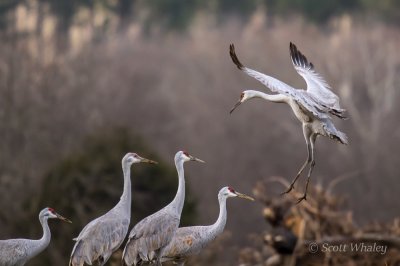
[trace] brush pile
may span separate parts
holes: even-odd
[[[332,193],[333,188],[346,177],[334,179],[325,189],[318,185],[310,187],[307,200],[295,205],[296,198],[302,195],[293,191],[290,195],[280,196],[270,192],[272,186],[279,184],[282,191],[290,185],[283,177],[273,177],[257,183],[254,189],[254,194],[258,200],[264,203],[263,215],[269,227],[265,233],[252,237],[253,246],[244,248],[240,252],[239,261],[241,266],[260,265],[260,266],[281,265],[287,266],[304,265],[400,265],[400,218],[395,219],[392,223],[382,224],[376,223],[361,227],[357,226],[353,219],[352,211],[344,209],[345,199]]]

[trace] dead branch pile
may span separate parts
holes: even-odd
[[[296,192],[282,197],[271,192],[271,186],[277,184],[282,185],[281,189],[288,187],[289,183],[282,177],[273,177],[257,183],[254,189],[254,195],[265,205],[262,214],[270,228],[265,233],[252,237],[253,246],[244,248],[240,251],[239,261],[241,266],[250,265],[287,265],[291,266],[298,265],[400,265],[400,217],[389,223],[375,223],[360,227],[355,223],[351,210],[344,210],[345,199],[331,192],[336,185],[346,177],[335,178],[325,189],[318,185],[312,187],[306,201],[296,205],[296,197],[302,196]]]

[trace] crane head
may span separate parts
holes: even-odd
[[[246,101],[254,97],[254,96],[252,92],[254,91],[251,90],[247,90],[243,91],[240,95],[240,99],[239,100],[230,111],[230,114],[241,104]]]
[[[146,163],[157,164],[157,162],[142,157],[135,153],[128,153],[123,157],[122,162],[124,164],[132,165],[134,163]]]
[[[227,198],[232,197],[238,197],[253,201],[255,199],[247,195],[241,193],[233,189],[232,187],[228,186],[226,187],[224,187],[220,190],[219,195]]]
[[[183,151],[178,151],[176,155],[175,156],[175,161],[176,159],[180,160],[183,160],[184,162],[193,161],[202,162],[200,163],[205,163],[204,161],[193,156],[188,153],[189,152]]]
[[[66,222],[71,223],[73,223],[70,220],[62,216],[56,212],[55,211],[53,208],[47,207],[48,208],[44,208],[40,213],[39,216],[40,220],[41,218],[54,219],[59,219]]]

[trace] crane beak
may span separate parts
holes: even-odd
[[[243,101],[239,100],[230,111],[230,114],[232,114],[232,113],[242,102]]]
[[[57,213],[54,213],[58,219],[59,219],[66,222],[71,223],[73,222],[68,219],[64,217]]]
[[[190,160],[192,161],[196,161],[201,163],[205,163],[206,162],[193,156],[189,155]]]
[[[235,193],[238,197],[252,201],[254,201],[254,198],[251,197],[247,195],[240,193],[236,191]]]
[[[146,163],[154,164],[158,164],[158,162],[151,160],[141,157],[140,158],[141,162]]]

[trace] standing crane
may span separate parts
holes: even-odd
[[[297,118],[302,124],[303,132],[307,146],[308,155],[306,160],[291,183],[288,189],[282,194],[289,193],[293,188],[297,180],[307,165],[310,164],[305,188],[303,196],[298,199],[298,203],[306,199],[309,181],[315,164],[314,150],[316,138],[319,135],[328,137],[337,141],[343,144],[348,144],[347,136],[342,132],[336,129],[331,119],[330,115],[334,115],[345,120],[344,114],[345,110],[340,108],[339,101],[339,97],[330,90],[330,87],[320,74],[315,71],[313,65],[297,48],[293,43],[290,43],[290,54],[293,65],[298,74],[302,76],[307,84],[307,90],[302,90],[296,89],[279,80],[259,72],[246,67],[240,62],[235,52],[234,44],[230,44],[230,55],[234,63],[237,67],[248,75],[256,79],[267,87],[272,91],[278,93],[272,95],[253,90],[247,90],[242,92],[239,100],[229,113],[231,113],[242,103],[253,98],[261,98],[265,100],[277,103],[285,103],[289,105]]]
[[[125,238],[129,228],[131,213],[131,188],[130,169],[132,164],[137,163],[146,163],[157,164],[157,162],[141,157],[135,153],[127,153],[122,160],[122,167],[124,178],[124,186],[122,195],[117,205],[105,214],[92,221],[83,228],[78,237],[73,239],[76,241],[71,254],[69,265],[72,266],[83,266],[85,263],[89,265],[97,261],[98,265],[104,265],[112,254],[115,251],[119,248]]]
[[[51,237],[51,233],[48,224],[48,219],[59,219],[66,222],[71,223],[71,221],[60,215],[61,214],[56,213],[54,209],[46,207],[39,214],[39,219],[43,229],[43,234],[42,238],[38,240],[26,239],[18,239],[0,240],[0,265],[5,266],[20,266],[25,265],[27,261],[31,259],[46,249],[50,242]]]
[[[194,226],[178,228],[174,237],[164,251],[162,261],[173,261],[177,264],[183,266],[188,256],[197,254],[218,236],[222,233],[226,224],[227,217],[226,202],[227,198],[232,197],[238,197],[254,201],[253,198],[238,192],[230,187],[224,187],[218,192],[219,210],[219,215],[217,220],[214,224],[207,226]]]
[[[126,265],[136,265],[140,262],[146,261],[150,262],[155,261],[157,265],[161,265],[161,259],[164,249],[172,239],[180,223],[180,219],[185,197],[185,185],[184,170],[183,166],[185,162],[190,161],[205,162],[190,155],[186,152],[180,151],[175,154],[174,159],[178,174],[179,183],[176,195],[172,202],[157,212],[143,219],[133,227],[129,235],[129,238],[123,252],[122,259]]]

